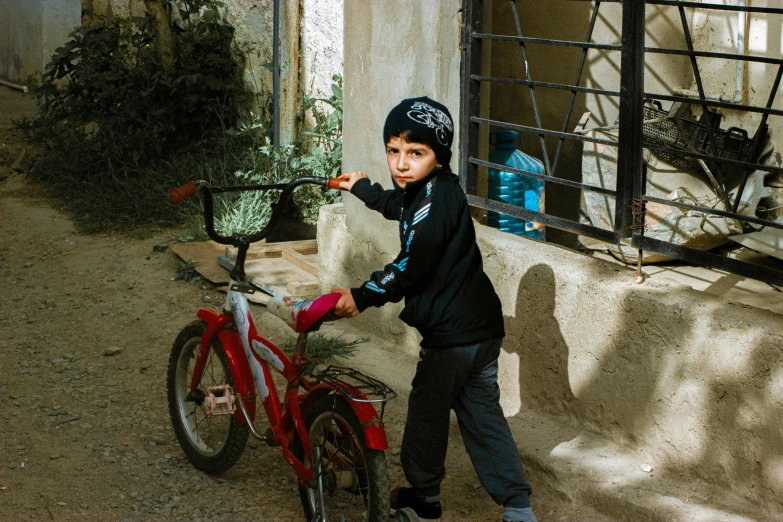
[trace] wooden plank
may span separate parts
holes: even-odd
[[[246,274],[250,280],[260,280],[274,288],[274,290],[302,297],[309,297],[319,295],[317,276],[317,268],[314,264],[318,244],[313,240],[276,243],[251,247],[251,252],[254,248],[260,255],[252,259],[249,252],[245,267]],[[206,279],[218,285],[227,283],[229,279],[228,266],[233,265],[233,260],[223,259],[225,267],[218,264],[218,258],[226,255],[226,247],[211,241],[180,243],[171,245],[171,250],[182,259],[197,262],[196,271]],[[263,304],[269,299],[265,294],[258,292],[247,297],[250,301]],[[283,250],[290,248],[289,253],[283,259]]]
[[[318,267],[312,263],[302,254],[291,249],[284,249],[282,252],[282,258],[288,261],[294,265],[317,277],[318,275]]]
[[[216,243],[212,241],[206,241],[202,242],[180,243],[171,244],[170,248],[173,252],[185,261],[190,260],[199,264],[194,269],[206,279],[216,284],[228,283],[229,279],[229,273],[217,264],[217,257],[225,254],[225,246]]]
[[[248,249],[247,259],[271,258],[282,257],[282,252],[287,249],[297,252],[304,255],[313,254],[318,253],[317,240],[303,240],[301,241],[293,241],[253,245]]]

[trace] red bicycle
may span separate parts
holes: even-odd
[[[384,451],[388,446],[383,422],[384,404],[398,394],[386,384],[356,370],[335,366],[313,366],[305,355],[308,334],[318,330],[323,322],[337,319],[332,312],[341,295],[333,293],[305,300],[277,293],[265,284],[250,281],[243,270],[249,245],[265,238],[276,224],[294,187],[307,183],[336,189],[338,181],[316,177],[300,177],[286,184],[233,187],[216,187],[190,182],[168,192],[172,204],[200,192],[203,198],[206,230],[212,241],[238,248],[222,313],[203,308],[196,313],[198,319],[185,327],[174,341],[168,365],[167,384],[170,415],[176,436],[189,461],[199,469],[215,475],[232,467],[243,453],[249,434],[274,446],[280,446],[285,459],[297,475],[304,514],[308,522],[386,522],[389,518],[388,489]],[[255,234],[218,235],[214,229],[213,193],[274,189],[283,190],[266,227]],[[256,291],[271,295],[267,308],[282,319],[299,335],[292,357],[257,332],[245,295]],[[271,425],[262,436],[254,426],[257,399],[261,403]],[[281,401],[270,371],[280,372],[287,384]]]

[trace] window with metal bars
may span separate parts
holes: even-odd
[[[633,252],[636,260],[672,258],[780,285],[783,281],[783,212],[775,208],[778,196],[783,204],[783,176],[779,154],[769,154],[783,134],[779,90],[783,64],[783,9],[763,0],[727,0],[723,3],[668,0],[465,0],[463,5],[461,134],[459,172],[472,207],[547,226],[547,240],[575,247],[576,237],[596,239],[621,253]],[[545,183],[546,208],[525,208],[525,203],[496,197],[491,175],[494,170]],[[519,133],[521,151],[541,162],[541,170],[492,161],[492,137],[499,130]],[[677,227],[688,221],[708,223],[710,243],[695,244]],[[747,245],[756,255],[736,259],[738,245]],[[722,241],[735,247],[711,248]],[[757,190],[767,194],[758,207],[759,200]],[[685,176],[680,188],[677,176]],[[703,192],[691,190],[696,183]]]

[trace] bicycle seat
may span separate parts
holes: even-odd
[[[339,319],[333,312],[335,307],[341,296],[339,293],[329,293],[313,299],[301,299],[286,295],[279,295],[272,298],[267,304],[268,310],[279,317],[297,333],[309,332],[318,330],[323,322]]]

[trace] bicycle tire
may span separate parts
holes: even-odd
[[[197,468],[210,474],[218,474],[230,468],[239,460],[246,446],[249,430],[247,425],[239,422],[235,415],[208,415],[203,404],[203,398],[188,399],[190,385],[193,369],[201,338],[206,328],[205,321],[197,320],[187,325],[178,335],[173,345],[168,364],[167,385],[169,411],[175,434],[189,461]],[[234,381],[224,349],[216,337],[211,344],[199,391],[203,394],[208,387],[227,384],[233,387]]]
[[[388,481],[384,452],[367,448],[359,420],[344,399],[334,393],[316,401],[305,415],[305,424],[315,452],[317,448],[321,448],[321,462],[325,466],[315,469],[314,487],[300,486],[299,490],[305,518],[308,522],[314,519],[318,503],[318,476],[320,468],[322,475],[325,507],[328,520],[351,522],[389,522]],[[305,456],[300,442],[295,445],[295,455],[301,459]]]

